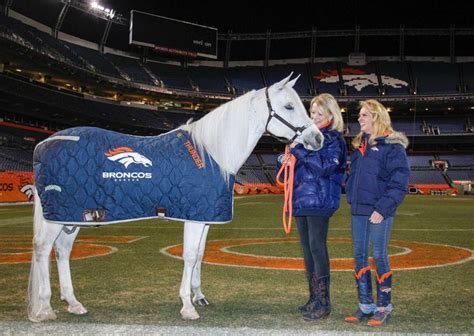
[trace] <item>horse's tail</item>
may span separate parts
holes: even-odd
[[[33,229],[33,237],[32,241],[33,247],[28,290],[28,315],[31,321],[35,319],[35,314],[41,310],[39,297],[40,277],[37,252],[37,244],[40,237],[44,235],[44,228],[43,211],[40,198],[35,187],[33,187],[34,199]],[[49,263],[48,266],[48,273],[50,270],[50,258],[48,258]]]

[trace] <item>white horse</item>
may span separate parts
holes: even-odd
[[[249,92],[215,109],[199,120],[180,127],[181,130],[189,132],[202,158],[206,158],[205,152],[216,162],[222,175],[227,181],[235,175],[252,152],[259,140],[265,132],[287,141],[293,141],[303,144],[308,150],[318,150],[322,147],[323,136],[309,117],[301,100],[293,88],[297,78],[290,80],[291,75],[281,81],[267,88]],[[61,299],[68,303],[68,312],[78,315],[86,314],[87,310],[75,297],[71,277],[69,259],[72,247],[81,225],[70,230],[71,224],[45,220],[43,205],[38,192],[35,192],[33,254],[30,274],[28,318],[35,322],[57,319],[50,303],[51,294],[50,275],[50,254],[54,246],[59,276]],[[201,290],[201,264],[204,253],[209,224],[195,221],[184,221],[184,248],[183,252],[184,268],[179,295],[183,305],[180,312],[183,319],[194,320],[200,318],[193,304],[205,306],[208,302]],[[47,190],[60,193],[60,186],[54,185]],[[89,214],[93,220],[100,217],[100,214]],[[57,147],[61,145],[61,141],[56,141]],[[34,151],[39,151],[40,143]],[[191,300],[191,291],[195,294]]]

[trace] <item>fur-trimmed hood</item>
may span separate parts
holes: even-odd
[[[405,134],[401,132],[394,131],[389,135],[385,137],[376,139],[379,143],[381,139],[383,141],[387,144],[398,144],[402,145],[405,149],[408,147],[409,141]]]

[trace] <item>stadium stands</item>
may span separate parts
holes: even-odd
[[[192,81],[197,89],[202,92],[219,93],[230,93],[230,86],[225,78],[223,69],[214,67],[204,66],[189,66],[188,69],[189,75]]]
[[[410,62],[412,71],[413,80],[416,85],[419,94],[423,94],[427,93],[432,94],[450,94],[458,92],[459,84],[458,68],[455,64],[436,62]]]
[[[234,87],[238,96],[246,92],[250,91],[254,89],[259,89],[265,86],[261,67],[253,66],[246,66],[244,67],[233,67],[228,69],[229,79],[233,87]]]
[[[188,74],[186,70],[182,67],[178,65],[174,65],[155,62],[148,62],[147,67],[159,78],[163,81],[165,87],[170,88],[180,89],[187,90],[191,90],[195,89],[192,85]]]
[[[383,85],[386,95],[406,95],[410,93],[410,88],[411,88],[409,75],[407,66],[407,62],[396,62],[380,61],[377,62],[378,68],[382,77]]]
[[[333,62],[327,63],[317,63],[313,64],[312,70],[313,76],[313,84],[316,91],[320,93],[329,93],[335,96],[339,96],[341,93],[342,83],[341,85],[342,75],[340,77],[338,70],[341,66],[339,63]]]
[[[153,85],[155,84],[150,76],[144,68],[139,64],[138,59],[132,58],[111,54],[106,54],[104,57],[107,59],[129,77],[131,81],[138,82]]]
[[[402,99],[405,103],[400,103],[392,115],[394,128],[415,139],[418,146],[409,157],[412,172],[411,183],[442,184],[447,182],[441,173],[429,164],[437,155],[426,155],[425,145],[431,148],[439,142],[464,146],[460,138],[473,136],[469,106],[469,93],[474,92],[474,62],[453,63],[437,60],[384,60],[370,59],[366,65],[349,66],[344,60],[329,59],[311,63],[307,60],[269,63],[267,66],[234,62],[227,68],[204,63],[182,62],[178,60],[167,61],[122,53],[118,51],[102,53],[95,49],[57,39],[46,33],[4,15],[0,15],[0,37],[2,68],[0,75],[0,93],[3,98],[0,117],[8,121],[13,114],[14,120],[25,124],[56,129],[78,125],[88,125],[108,128],[123,132],[133,130],[139,134],[156,134],[165,132],[184,123],[191,117],[197,119],[205,114],[179,108],[181,103],[198,102],[208,106],[207,110],[223,103],[222,95],[235,97],[251,90],[258,89],[280,80],[291,72],[301,76],[294,87],[306,103],[317,93],[329,92],[346,104],[349,111],[344,117],[348,129],[347,140],[358,133],[356,101],[368,98],[382,99],[389,104],[395,104]],[[237,183],[275,184],[275,149],[283,146],[272,143],[271,154],[260,152],[251,155],[237,176]],[[473,154],[448,154],[446,149],[432,150],[449,163],[447,174],[453,180],[473,180]],[[17,64],[25,64],[29,70],[37,68],[56,74],[58,82],[73,79],[95,88],[98,93],[90,94],[80,90],[74,92],[54,83],[41,83],[32,75],[15,73]],[[9,143],[0,145],[0,170],[31,170],[31,152],[8,147]],[[145,105],[145,101],[138,103],[119,99],[125,93],[134,96],[152,96],[155,101],[172,101],[177,93],[185,95],[173,108],[166,105]],[[411,108],[416,105],[417,99],[423,103],[445,99],[445,104],[433,111],[421,108],[413,114]],[[459,103],[456,110],[449,110],[446,97],[461,97],[466,103]],[[167,90],[150,93],[150,86]],[[203,100],[198,93],[209,93]],[[110,99],[115,91],[118,98]],[[126,84],[145,84],[139,87]]]
[[[13,148],[2,146],[0,153],[0,171],[32,171],[33,155],[33,151],[27,151],[23,149]]]
[[[267,67],[264,72],[266,80],[267,85],[273,83],[277,82],[286,77],[291,73],[293,73],[300,76],[299,80],[295,84],[294,89],[302,95],[306,95],[310,94],[311,86],[311,81],[312,81],[310,69],[308,64],[287,64],[283,65],[275,65]]]

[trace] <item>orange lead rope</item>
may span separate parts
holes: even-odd
[[[284,190],[283,222],[283,227],[286,234],[289,235],[291,231],[292,213],[292,195],[293,191],[294,171],[296,160],[295,156],[290,153],[288,144],[285,149],[285,155],[280,169],[277,174],[276,178],[276,182],[278,186],[283,186]],[[283,172],[284,178],[283,183],[281,180],[281,175]]]

